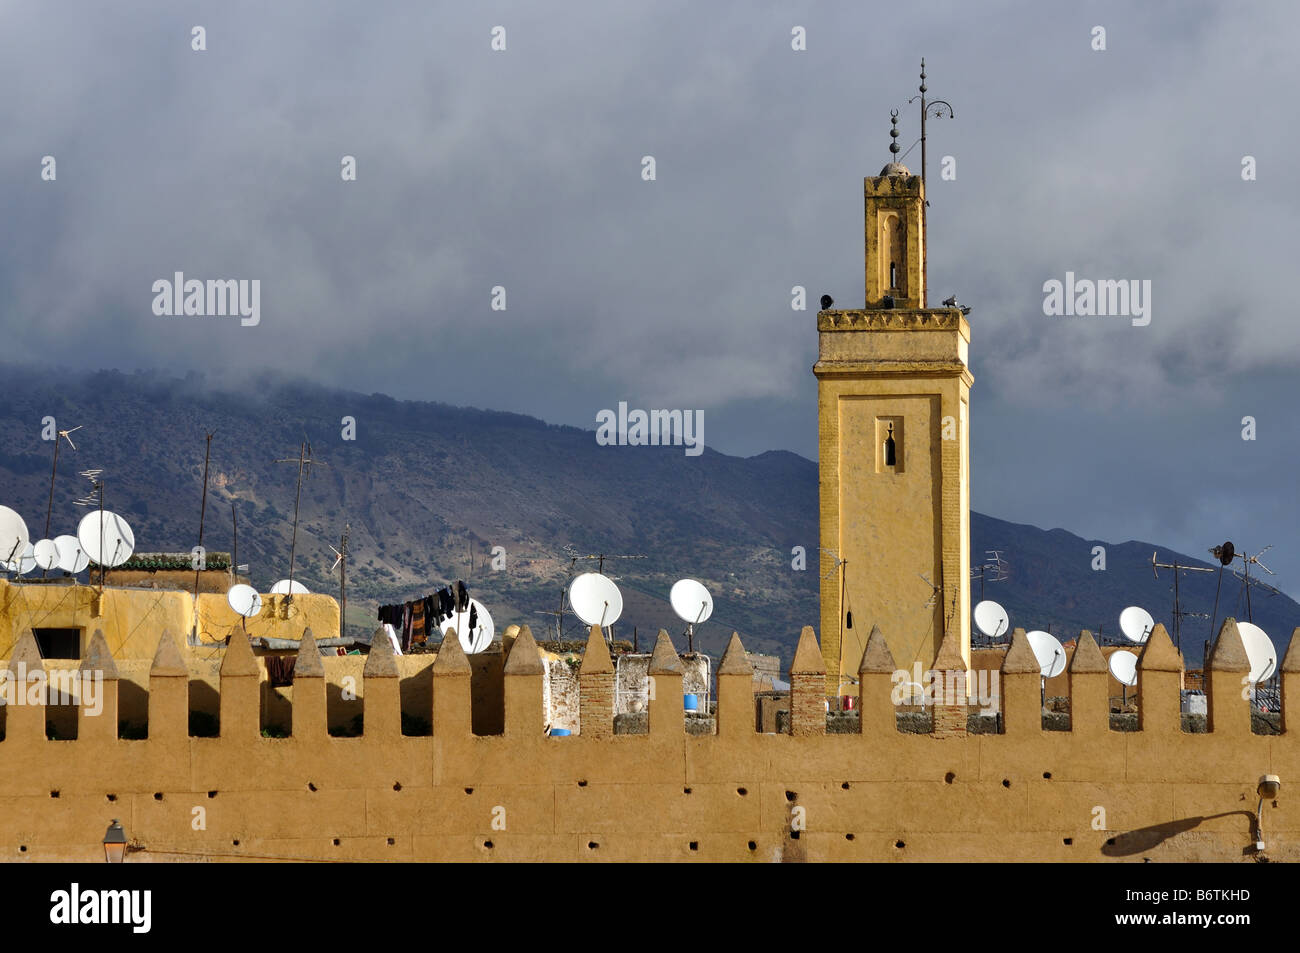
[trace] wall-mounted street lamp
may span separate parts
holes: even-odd
[[[103,843],[105,854],[105,861],[109,863],[122,863],[126,854],[127,842],[124,830],[118,819],[113,819],[112,823],[107,828]]]
[[[1256,850],[1262,852],[1265,848],[1262,829],[1262,807],[1265,800],[1275,800],[1279,795],[1281,784],[1279,776],[1271,774],[1261,776],[1257,788],[1259,799],[1256,816],[1256,829],[1257,833]]]

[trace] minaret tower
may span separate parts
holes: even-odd
[[[946,635],[951,634],[968,669],[970,660],[969,390],[973,382],[968,366],[969,324],[959,308],[926,308],[924,181],[893,160],[877,176],[864,179],[865,309],[820,311],[818,315],[819,358],[813,370],[818,380],[821,571],[821,644],[826,663],[828,694],[849,694],[871,626],[878,624],[900,669],[931,668]],[[893,113],[890,150],[897,159],[897,112]]]

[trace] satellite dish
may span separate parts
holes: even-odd
[[[1120,627],[1125,637],[1132,641],[1140,644],[1145,643],[1154,627],[1154,619],[1146,610],[1138,606],[1129,606],[1122,611],[1119,618]]]
[[[82,548],[76,536],[60,535],[53,540],[59,552],[59,559],[55,566],[61,570],[74,575],[86,569],[89,564],[89,557]]]
[[[270,594],[277,594],[281,595],[290,593],[295,594],[308,594],[309,590],[306,587],[296,580],[291,583],[288,579],[282,579],[274,584],[270,590]]]
[[[22,547],[21,552],[5,565],[8,571],[20,576],[32,571],[36,565],[33,545],[29,542]]]
[[[1249,680],[1251,684],[1255,684],[1274,675],[1277,669],[1277,658],[1276,649],[1265,631],[1255,624],[1247,622],[1238,622],[1238,627],[1250,664]]]
[[[0,506],[0,564],[5,564],[22,553],[24,548],[30,541],[29,532],[24,520],[16,511],[4,506]]]
[[[713,609],[713,600],[706,587],[695,579],[680,579],[673,585],[670,594],[670,602],[675,613],[684,621],[691,624],[697,624],[705,621],[711,616]]]
[[[586,625],[610,626],[621,616],[623,601],[620,591],[613,581],[602,574],[589,572],[578,575],[570,585],[569,598],[573,610]]]
[[[245,618],[253,617],[261,611],[262,605],[262,598],[252,586],[245,584],[237,584],[229,589],[227,595],[228,604],[236,613]]]
[[[1049,633],[1039,630],[1035,630],[1027,633],[1027,637],[1034,654],[1040,665],[1041,673],[1044,678],[1052,678],[1064,671],[1066,659],[1064,650],[1059,641]]]
[[[120,565],[130,558],[134,550],[134,535],[126,519],[110,511],[94,512],[84,515],[78,526],[77,537],[81,547],[95,564],[110,568]]]
[[[50,539],[43,539],[34,544],[34,557],[37,566],[43,570],[53,569],[59,562],[60,554],[56,543]]]
[[[1137,670],[1138,656],[1132,652],[1125,650],[1113,652],[1109,657],[1108,666],[1111,673],[1122,685],[1129,687],[1137,686]]]
[[[469,607],[462,611],[453,613],[439,625],[444,638],[452,629],[456,631],[462,647],[466,654],[475,654],[483,651],[491,644],[494,634],[494,623],[486,607],[472,597],[469,601]],[[476,626],[473,630],[469,628],[470,607],[476,610]]]
[[[1009,616],[1005,609],[997,602],[990,600],[985,600],[978,603],[974,609],[974,620],[977,627],[983,635],[991,639],[996,639],[1006,632],[1009,624]]]

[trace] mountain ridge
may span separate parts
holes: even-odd
[[[102,467],[107,505],[131,519],[141,549],[186,551],[197,542],[205,433],[215,430],[204,541],[209,550],[232,548],[231,509],[239,515],[238,557],[261,588],[286,574],[296,475],[297,447],[307,437],[319,462],[304,483],[295,575],[315,591],[338,591],[329,567],[345,523],[352,526],[348,580],[349,631],[369,632],[377,604],[414,598],[462,577],[499,623],[528,622],[539,635],[551,625],[569,572],[596,568],[599,559],[573,559],[606,553],[605,571],[624,580],[625,612],[617,633],[648,644],[661,626],[679,638],[683,628],[666,603],[674,579],[693,575],[711,588],[716,616],[697,630],[696,647],[719,655],[734,628],[751,650],[774,652],[788,663],[802,625],[818,626],[818,464],[784,449],[737,458],[706,447],[701,457],[685,457],[677,447],[598,447],[593,431],[513,413],[432,401],[408,401],[286,378],[245,384],[145,371],[80,374],[0,366],[10,397],[0,414],[0,501],[20,511],[34,532],[44,527],[52,448],[40,437],[45,417],[82,429],[61,450],[51,533],[71,532],[80,511],[70,504],[89,487],[77,471]],[[1045,530],[972,512],[972,566],[981,564],[986,550],[1003,550],[1008,579],[983,586],[1008,609],[1016,626],[1047,629],[1071,637],[1084,627],[1110,635],[1125,604],[1142,604],[1173,631],[1167,572],[1153,580],[1149,555],[1215,569],[1215,565],[1144,541],[1087,540],[1061,527]],[[1300,617],[1300,605],[1281,595],[1254,599],[1254,619],[1282,644]],[[1214,586],[1209,573],[1183,578],[1184,606],[1210,612]],[[1184,649],[1189,666],[1198,665],[1209,620],[1183,619]],[[1238,582],[1225,574],[1217,617],[1242,611]],[[1106,547],[1107,569],[1091,570],[1093,546]],[[808,570],[792,569],[798,546],[805,548]],[[345,440],[346,418],[353,418],[356,440]],[[570,615],[563,622],[566,637],[579,629]],[[497,552],[504,552],[506,569],[492,570]]]

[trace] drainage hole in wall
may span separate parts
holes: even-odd
[[[106,795],[108,802],[115,802],[117,799],[117,795],[111,793]]]
[[[1109,838],[1106,842],[1106,846],[1115,846],[1115,838]]]
[[[689,844],[689,849],[692,851],[698,851],[698,841],[690,841]]]
[[[60,798],[60,790],[51,790],[50,795],[51,798]]]
[[[593,850],[598,848],[599,844],[594,841],[588,842],[588,849]]]
[[[841,786],[842,790],[850,790],[850,782],[843,782]]]
[[[334,846],[340,846],[340,839],[336,838],[332,840],[333,847]]]
[[[1068,837],[1063,839],[1063,845],[1069,846],[1073,844],[1073,839]]]
[[[587,786],[587,782],[584,778],[584,780],[579,780],[577,783],[579,787],[585,787]]]
[[[1002,786],[1005,788],[1010,788],[1011,784],[1010,779],[1002,779]]]
[[[395,782],[393,785],[393,790],[396,792],[400,792],[402,789],[400,782]]]
[[[692,789],[689,787],[683,787],[683,795],[689,795],[692,793]]]
[[[855,835],[852,833],[846,833],[845,838],[848,841],[852,841],[855,839]]]
[[[467,795],[472,795],[475,788],[469,787],[464,788],[464,793]]]
[[[494,843],[490,840],[486,840],[483,844],[484,848],[490,850],[494,848]]]
[[[755,851],[757,846],[755,841],[749,841],[747,846],[750,851]]]
[[[155,792],[153,796],[155,801],[163,801],[163,792]]]
[[[317,787],[312,782],[308,782],[308,787],[309,791],[313,793],[317,791]]]
[[[786,790],[785,795],[787,802],[793,802],[797,796],[796,792]]]
[[[1051,772],[1044,772],[1043,774],[1043,778],[1049,780],[1053,777],[1052,776]]]
[[[25,845],[21,845],[19,849],[20,849],[20,852],[26,852],[27,850],[27,846]]]
[[[895,844],[895,848],[901,849],[905,848],[905,842],[901,840],[897,840]]]
[[[790,831],[790,839],[795,840],[800,839],[800,831]]]
[[[233,840],[232,841],[232,845],[236,847],[240,845],[240,841],[237,839]]]
[[[217,796],[218,792],[217,790],[211,790],[207,792],[207,796],[209,799],[213,799]]]
[[[395,839],[390,836],[387,840],[387,846],[395,846]]]
[[[944,781],[948,784],[952,784],[955,780],[955,773],[950,771],[945,774]]]
[[[743,787],[739,787],[741,788],[737,788],[737,794],[742,797],[747,795],[747,789]]]

